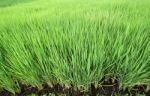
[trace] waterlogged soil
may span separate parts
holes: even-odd
[[[44,96],[42,95],[51,96],[47,94],[52,93],[56,95],[57,96],[59,96],[56,94],[62,94],[66,96],[95,96],[99,95],[104,96],[116,96],[117,93],[120,96],[126,96],[124,95],[131,96],[137,96],[137,94],[142,94],[146,96],[150,96],[150,90],[148,91],[146,91],[147,87],[147,85],[135,85],[134,87],[130,88],[122,89],[124,88],[119,88],[119,81],[113,77],[105,77],[102,80],[102,82],[101,86],[97,87],[94,86],[94,84],[92,84],[89,86],[89,90],[87,91],[81,91],[80,89],[74,90],[73,84],[70,88],[66,88],[66,87],[59,84],[54,84],[53,87],[51,87],[47,84],[46,83],[41,86],[43,86],[43,90],[42,88],[41,90],[36,87],[33,87],[29,85],[28,86],[23,84],[20,84],[21,91],[20,93],[16,93],[15,96],[23,96],[34,94],[38,95],[39,96]],[[13,96],[15,95],[13,95],[9,92],[5,90],[0,93],[0,96]]]

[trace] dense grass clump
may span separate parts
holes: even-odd
[[[139,1],[141,0],[111,0],[62,0],[35,0],[27,3],[19,3],[10,7],[6,7],[0,8],[0,90],[4,89],[14,93],[19,91],[19,83],[35,86],[42,89],[42,83],[47,83],[50,85],[59,83],[60,84],[69,87],[73,84],[77,88],[83,87],[85,91],[92,82],[96,86],[101,85],[101,81],[104,76],[112,75],[118,79],[120,87],[124,88],[142,84],[150,85],[150,17],[150,13],[149,0]]]

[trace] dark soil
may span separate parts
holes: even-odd
[[[13,96],[13,94],[5,90],[4,89],[1,93],[0,91],[0,96]]]
[[[53,87],[48,86],[48,84],[43,84],[43,89],[39,90],[37,87],[33,87],[29,85],[28,86],[23,84],[20,84],[21,91],[20,93],[16,93],[15,96],[23,96],[33,94],[38,94],[36,95],[41,96],[49,93],[58,94],[65,94],[67,96],[96,96],[98,94],[106,96],[115,96],[115,94],[119,94],[123,96],[126,94],[130,96],[136,96],[138,94],[144,94],[146,96],[150,96],[150,90],[148,91],[146,91],[147,87],[146,85],[135,85],[135,86],[131,88],[127,88],[125,89],[119,88],[119,82],[116,78],[109,76],[111,77],[104,77],[101,82],[101,86],[100,86],[96,88],[93,83],[89,86],[89,90],[85,92],[84,90],[84,92],[78,89],[76,90],[75,91],[73,86],[72,84],[70,88],[66,88],[66,87],[59,84],[54,84]],[[0,96],[12,96],[14,95],[9,92],[5,90],[0,93]]]

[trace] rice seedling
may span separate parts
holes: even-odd
[[[130,94],[135,93],[134,89],[144,88],[142,92],[144,93],[149,90],[150,82],[150,55],[149,57],[150,49],[150,27],[149,29],[150,21],[149,17],[150,15],[150,8],[149,6],[150,2],[146,0],[141,1],[137,0],[129,1],[131,0],[111,0],[113,1],[105,0],[85,0],[81,1],[67,0],[37,0],[29,1],[26,3],[21,3],[17,0],[18,4],[0,8],[0,85],[0,90],[6,90],[14,94],[19,94],[24,92],[22,91],[31,91],[28,93],[44,94],[44,88],[50,93],[50,89],[56,93],[72,94],[73,96],[79,95],[90,94],[93,92],[88,90],[100,90],[96,93],[103,93],[103,95],[110,95],[118,93],[123,94],[127,88]],[[110,92],[101,92],[101,87],[106,88],[108,87]],[[1,2],[11,3],[12,2],[2,0]],[[96,96],[96,94],[92,94],[92,96]],[[75,91],[74,94],[70,92]],[[110,84],[113,87],[109,87]]]

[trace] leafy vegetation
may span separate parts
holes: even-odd
[[[8,7],[8,6],[11,6],[16,4],[19,4],[19,3],[24,3],[26,2],[29,1],[29,0],[0,0],[0,7]],[[31,1],[31,0],[30,0]]]
[[[90,83],[94,83],[97,86],[101,84],[100,80],[107,75],[112,75],[118,78],[121,87],[126,87],[143,84],[150,85],[150,18],[150,6],[149,8],[150,0],[144,0],[143,1],[137,0],[89,0],[36,0],[25,3],[19,3],[13,6],[0,8],[0,88],[14,93],[19,91],[19,83],[35,86],[41,88],[43,83],[47,83],[50,85],[58,83],[69,87],[71,83],[77,88],[83,87],[86,91]],[[4,6],[2,2],[7,2],[4,4],[12,4],[10,1],[0,0],[0,6]],[[16,0],[17,3],[20,0]]]

